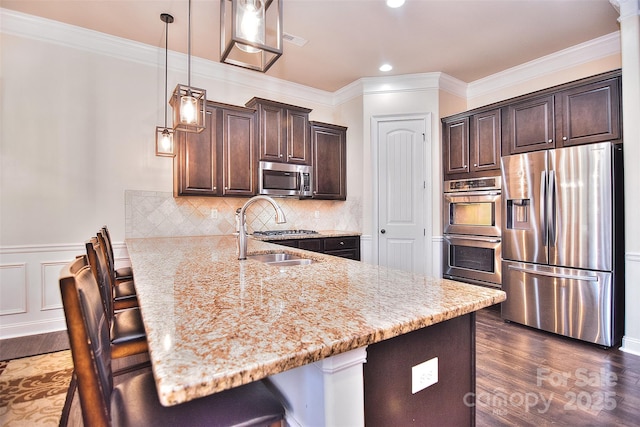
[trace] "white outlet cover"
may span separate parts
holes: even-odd
[[[436,356],[435,358],[428,360],[412,367],[412,395],[438,382],[438,359]]]

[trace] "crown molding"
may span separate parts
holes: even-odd
[[[359,79],[335,92],[334,97],[335,104],[340,104],[357,97],[365,95],[425,91],[426,90],[443,90],[454,94],[461,97],[466,98],[467,88],[467,84],[446,74],[439,72],[432,72],[430,73],[419,73],[393,76],[367,77]]]
[[[616,9],[620,16],[618,22],[625,19],[629,17],[636,16],[640,15],[640,0],[609,0],[610,4]]]
[[[618,31],[500,72],[468,84],[441,72],[423,73],[384,77],[370,77],[359,79],[332,93],[209,60],[192,57],[192,77],[220,81],[254,90],[274,92],[298,99],[329,106],[339,105],[357,97],[370,94],[412,92],[434,89],[446,91],[469,100],[537,78],[620,52],[620,32]],[[95,31],[6,9],[0,7],[0,32],[46,42],[138,63],[156,68],[163,65],[164,49]],[[172,72],[187,73],[187,55],[169,50],[169,68]],[[611,0],[632,11],[640,0]]]
[[[123,38],[7,9],[0,7],[0,31],[6,34],[41,41],[92,53],[116,58],[141,64],[156,68],[164,65],[164,48],[148,45]],[[252,90],[271,91],[303,100],[332,106],[334,97],[332,93],[279,79],[249,70],[196,57],[191,57],[192,78],[209,79],[246,87]],[[188,70],[188,62],[187,55],[169,50],[169,71],[187,74]]]
[[[469,83],[467,94],[467,100],[469,101],[482,96],[544,76],[553,74],[582,64],[616,54],[621,53],[620,32],[618,31],[571,47],[517,66]]]

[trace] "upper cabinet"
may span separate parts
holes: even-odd
[[[507,106],[508,128],[508,153],[504,154],[513,154],[544,149],[555,147],[554,132],[554,99],[553,95],[548,95],[527,100]]]
[[[498,108],[443,120],[443,164],[445,179],[460,179],[470,177],[496,174],[495,169],[500,170],[501,138],[501,110]]]
[[[504,134],[503,154],[507,155],[550,148],[555,148],[607,141],[615,141],[620,139],[620,72],[613,72],[571,83],[547,90],[538,95],[522,97],[506,106],[506,120],[508,124]]]
[[[469,125],[470,121],[469,116],[455,119],[443,121],[443,151],[444,165],[443,163],[445,177],[454,174],[464,174],[470,172],[469,163]]]
[[[218,103],[206,102],[206,128],[200,133],[176,132],[176,156],[174,160],[174,195],[179,196],[251,196],[257,193],[257,162],[255,154],[255,110],[247,108]]]
[[[323,199],[346,200],[346,127],[330,124],[311,121],[310,123],[313,158],[313,199]]]
[[[563,91],[556,95],[555,100],[557,122],[556,127],[556,139],[561,140],[561,146],[567,146],[616,140],[620,138],[620,79],[612,78],[606,80],[585,85]]]
[[[257,109],[258,142],[259,160],[284,163],[290,163],[311,165],[311,146],[308,117],[311,110],[306,108],[291,105],[260,98],[252,98],[245,106]]]

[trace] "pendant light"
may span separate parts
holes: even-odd
[[[262,72],[266,72],[282,54],[282,0],[221,0],[220,20],[221,36],[221,62]]]
[[[173,16],[169,14],[164,13],[160,15],[160,19],[165,23],[165,81],[164,92],[165,96],[164,109],[164,127],[156,126],[156,156],[167,156],[172,157],[175,155],[173,137],[173,129],[169,129],[167,126],[167,99],[168,89],[167,85],[168,67],[168,24],[172,23],[174,20]]]
[[[170,103],[173,109],[173,129],[176,130],[190,132],[201,132],[206,128],[205,119],[206,90],[195,88],[191,86],[191,0],[189,0],[188,29],[188,85],[178,84],[174,90]]]

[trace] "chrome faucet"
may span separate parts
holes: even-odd
[[[270,197],[263,195],[257,195],[248,200],[242,207],[236,210],[236,223],[238,230],[238,260],[246,260],[247,244],[246,221],[245,211],[248,207],[257,201],[262,200],[268,201],[274,208],[276,212],[276,223],[285,223],[286,219],[284,213],[278,204]]]

